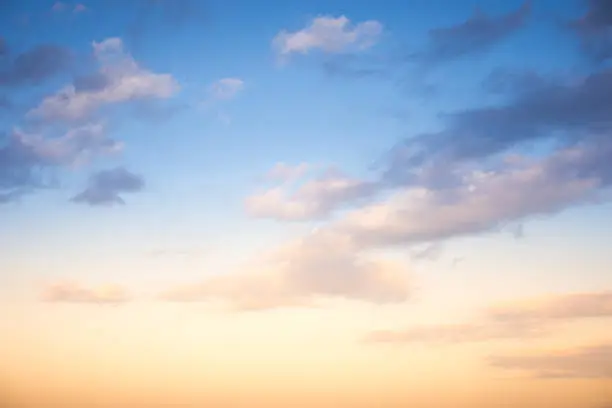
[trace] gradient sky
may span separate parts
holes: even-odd
[[[484,407],[612,408],[612,65],[612,2],[605,0],[268,1],[158,0],[57,2],[42,0],[0,0],[0,362],[0,406],[9,408],[128,407]]]

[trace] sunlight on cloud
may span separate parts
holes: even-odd
[[[383,30],[382,24],[374,20],[370,20],[352,25],[349,19],[343,15],[336,18],[329,16],[322,16],[313,19],[307,27],[299,31],[293,32],[282,30],[273,40],[273,46],[282,58],[294,53],[308,54],[311,50],[319,49],[327,53],[338,53],[350,50],[364,50],[373,46],[378,40]]]
[[[107,285],[95,287],[84,287],[74,282],[62,282],[49,285],[43,292],[41,297],[43,301],[59,303],[81,303],[104,304],[117,304],[129,301],[131,298],[125,289],[118,285]]]

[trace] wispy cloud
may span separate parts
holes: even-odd
[[[405,301],[411,292],[409,271],[405,265],[394,261],[371,257],[354,251],[351,242],[344,237],[315,232],[301,239],[281,247],[260,259],[245,266],[245,270],[233,273],[216,276],[200,283],[172,289],[162,295],[162,298],[172,301],[210,301],[219,300],[227,303],[238,309],[266,309],[280,307],[312,305],[325,298],[343,298],[383,304]]]
[[[118,285],[106,285],[95,287],[85,287],[74,282],[65,281],[52,284],[46,287],[43,291],[41,298],[43,301],[57,303],[80,303],[103,304],[118,304],[128,302],[131,298],[127,291],[122,287]]]
[[[386,330],[372,332],[365,337],[368,342],[390,343],[406,343],[419,342],[445,344],[467,343],[474,342],[487,342],[493,340],[534,338],[550,334],[557,323],[565,323],[581,319],[604,318],[612,318],[612,291],[564,294],[536,299],[522,300],[508,304],[492,306],[485,311],[482,317],[474,322],[467,323],[430,325],[412,327],[402,330]]]
[[[568,349],[536,354],[532,353],[528,354],[502,355],[490,356],[488,360],[489,364],[495,367],[507,370],[517,370],[529,373],[534,376],[540,378],[589,378],[612,379],[612,344],[603,344],[575,349]]]
[[[0,40],[0,56],[5,55],[9,60],[4,62],[0,68],[0,87],[12,87],[34,85],[38,85],[51,78],[68,72],[74,61],[74,56],[70,51],[60,46],[49,44],[38,45],[30,49],[18,54],[12,54],[9,49],[4,40]]]

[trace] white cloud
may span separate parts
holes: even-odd
[[[45,288],[42,295],[42,300],[49,302],[76,303],[116,304],[126,302],[130,300],[130,296],[123,287],[116,285],[106,285],[88,288],[73,282],[61,282],[52,284]]]
[[[278,178],[285,178],[283,185],[277,186],[251,196],[247,198],[245,204],[247,212],[254,217],[269,218],[284,220],[305,220],[324,217],[344,203],[366,197],[374,190],[375,186],[371,183],[350,177],[335,169],[330,169],[318,176],[301,183],[296,183],[297,177],[305,172],[307,168],[302,165],[294,167],[281,164],[275,166],[269,174]]]
[[[46,120],[58,120],[79,121],[87,118],[105,105],[116,104],[131,101],[149,99],[165,99],[174,95],[178,91],[179,86],[175,79],[169,74],[157,74],[146,70],[138,66],[131,56],[124,51],[121,39],[117,38],[110,38],[100,42],[92,43],[94,54],[101,67],[98,73],[87,78],[90,86],[82,89],[73,84],[66,86],[54,95],[45,98],[40,105],[27,114],[31,117]]]
[[[312,50],[318,49],[327,53],[339,53],[351,50],[361,50],[369,48],[375,44],[383,31],[382,23],[374,20],[370,20],[352,25],[349,19],[343,15],[336,18],[329,16],[321,16],[316,18],[305,28],[296,32],[290,32],[283,30],[273,38],[273,46],[280,56],[288,56],[294,53],[306,54]]]
[[[219,300],[227,302],[239,309],[264,309],[276,307],[303,305],[314,305],[318,299],[337,297],[379,303],[402,302],[410,295],[409,275],[405,265],[391,260],[373,259],[356,252],[350,240],[345,237],[326,233],[315,232],[267,254],[261,261],[250,264],[245,272],[217,276],[198,284],[180,287],[163,294],[164,299],[174,301],[206,301]]]

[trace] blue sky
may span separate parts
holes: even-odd
[[[610,114],[612,107],[612,10],[605,0],[343,1],[284,2],[165,0],[57,2],[5,0],[0,15],[0,301],[24,318],[10,339],[44,330],[43,341],[63,341],[90,351],[87,358],[99,359],[100,354],[79,328],[91,312],[112,335],[146,339],[143,323],[156,314],[191,313],[194,303],[223,339],[239,343],[236,333],[271,336],[292,317],[308,320],[300,330],[342,349],[341,339],[369,337],[376,343],[412,343],[434,336],[454,345],[485,341],[491,360],[457,350],[457,358],[496,362],[477,372],[485,376],[511,366],[522,371],[559,373],[565,378],[594,378],[609,385],[610,354],[597,355],[611,346],[603,328],[612,314],[610,265],[612,160]],[[493,343],[499,340],[576,350],[576,360],[496,358],[506,352]],[[371,355],[357,338],[347,349],[352,363],[370,358],[401,379],[399,359]],[[557,321],[564,335],[534,338],[534,321],[553,332]],[[602,384],[572,385],[572,404]],[[271,351],[246,342],[242,353],[264,359]],[[604,368],[581,365],[582,351],[600,356]],[[123,317],[93,309],[111,304],[128,311]],[[502,317],[491,312],[499,302],[514,301]],[[199,337],[208,328],[183,314]],[[180,336],[162,347],[194,346]],[[66,334],[45,332],[56,322],[66,328]],[[277,346],[288,353],[297,345],[289,340]],[[430,361],[440,371],[440,379],[453,369]],[[565,330],[573,324],[589,326],[583,331]],[[28,347],[13,341],[16,356]],[[22,373],[24,388],[35,380]],[[485,320],[464,321],[482,313]]]

